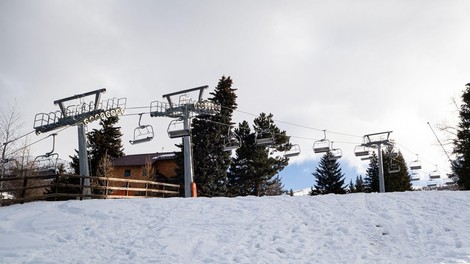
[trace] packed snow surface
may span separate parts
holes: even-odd
[[[0,208],[0,263],[216,263],[470,263],[470,192],[432,191],[378,194],[350,194],[346,195],[257,197],[223,198],[189,198],[67,201],[61,202],[37,202]]]

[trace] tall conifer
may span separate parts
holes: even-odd
[[[456,156],[452,163],[452,169],[458,181],[459,187],[465,190],[470,190],[470,83],[468,83],[465,90],[462,95],[462,103],[459,114],[460,118],[460,122],[458,126],[457,137],[454,141],[454,148],[453,152]]]
[[[210,93],[212,96],[209,100],[221,106],[221,112],[215,115],[198,116],[192,123],[193,162],[194,174],[194,179],[197,185],[198,196],[206,196],[210,197],[219,196],[225,196],[227,192],[227,173],[230,163],[230,152],[224,151],[224,145],[232,123],[232,115],[237,106],[236,101],[237,97],[235,93],[236,89],[232,88],[232,78],[223,76],[220,80],[214,91]]]
[[[312,189],[312,195],[319,194],[327,194],[329,193],[342,194],[346,193],[346,186],[344,185],[345,177],[341,170],[338,160],[334,158],[331,152],[326,152],[322,157],[315,172],[311,174],[315,177],[315,189]]]

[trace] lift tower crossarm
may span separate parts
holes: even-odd
[[[204,89],[208,88],[208,85],[204,85],[206,86],[202,86],[188,89],[180,91],[167,94],[163,95],[162,97],[167,99],[169,104],[171,108],[174,108],[173,101],[172,103],[171,97],[176,95],[183,94],[196,91],[199,90],[198,101],[201,101],[203,96],[203,93]]]
[[[98,107],[100,101],[100,97],[101,93],[106,92],[106,90],[107,89],[103,88],[101,89],[100,89],[92,91],[82,94],[72,96],[54,101],[54,104],[58,104],[61,111],[64,117],[68,116],[67,115],[63,103],[67,101],[74,100],[89,96],[95,94],[94,108],[95,110],[99,108]]]

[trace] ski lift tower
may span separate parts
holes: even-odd
[[[364,138],[364,142],[362,145],[366,147],[373,148],[378,148],[378,156],[379,176],[379,192],[381,193],[385,193],[384,174],[383,162],[382,151],[382,145],[393,145],[393,141],[389,138],[392,131],[387,131],[385,132],[376,133],[364,135],[363,140]]]
[[[191,120],[192,114],[200,115],[198,114],[212,115],[219,113],[221,109],[220,105],[214,103],[207,100],[202,99],[204,89],[209,87],[206,85],[163,95],[162,97],[169,102],[152,101],[150,107],[150,117],[166,117],[177,118],[170,122],[170,126],[168,128],[168,134],[170,138],[183,137],[184,167],[185,197],[197,196],[194,192],[192,195],[192,186],[194,186],[193,173],[192,151],[191,138]],[[197,100],[193,101],[188,95],[189,93],[193,93],[198,92]],[[176,129],[172,129],[172,126],[179,122],[183,124]],[[177,97],[179,101],[172,100]]]
[[[54,103],[61,109],[55,112],[36,114],[33,127],[37,134],[48,132],[65,126],[76,125],[78,129],[79,157],[80,169],[80,175],[85,176],[89,176],[88,155],[87,156],[85,126],[91,122],[96,120],[105,119],[109,117],[124,114],[127,98],[122,98],[118,99],[114,98],[106,101],[100,101],[101,94],[107,90],[103,88],[82,94],[72,96],[54,101]],[[90,178],[85,178],[82,183],[83,187],[83,196],[91,195],[90,182]],[[85,97],[95,96],[90,102],[84,102]],[[75,101],[79,100],[79,104],[70,104],[70,101]]]

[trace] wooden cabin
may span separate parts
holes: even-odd
[[[176,152],[162,152],[160,153],[155,153],[139,154],[127,155],[112,161],[113,169],[113,173],[112,177],[141,180],[149,180],[167,183],[172,181],[176,174],[175,170],[177,166],[176,159]],[[133,184],[132,187],[141,188],[140,184]],[[120,194],[120,190],[116,192],[112,194]]]
[[[165,181],[176,176],[175,170],[177,166],[176,161],[176,152],[162,152],[160,153],[137,154],[127,155],[112,161],[113,169],[113,177],[135,179],[147,180],[149,179]],[[151,175],[147,175],[151,167]]]

